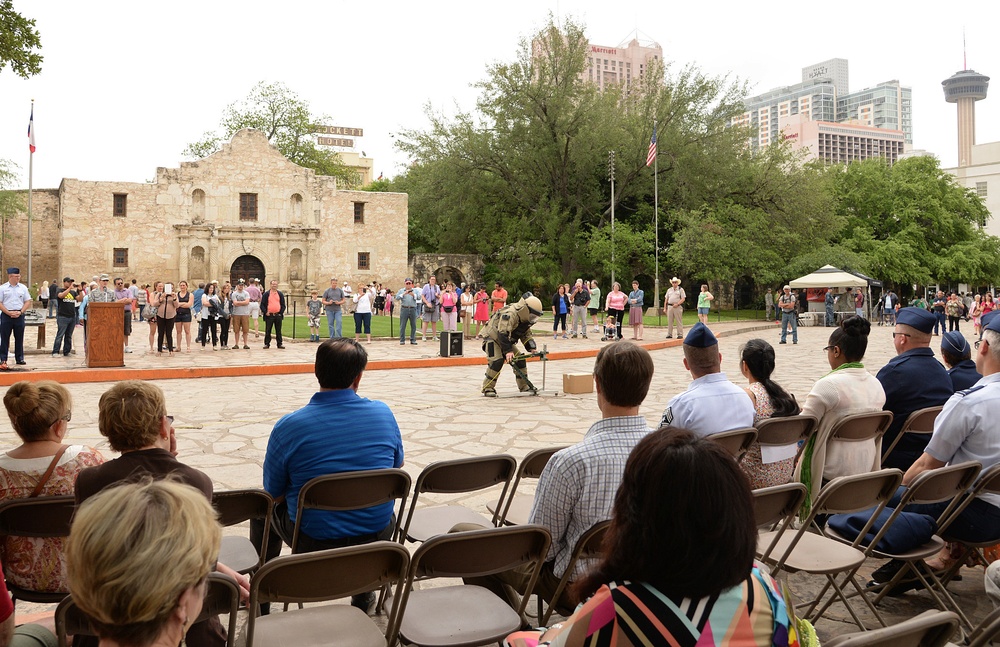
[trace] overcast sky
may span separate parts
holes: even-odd
[[[667,61],[679,66],[694,62],[707,73],[747,79],[754,94],[800,81],[802,67],[838,56],[849,60],[852,92],[894,78],[913,89],[914,148],[930,150],[948,167],[956,162],[955,105],[944,103],[941,82],[963,67],[963,28],[967,44],[968,68],[1000,79],[1000,52],[994,32],[1000,20],[1000,1],[968,0],[930,5],[892,0],[827,10],[815,3],[777,1],[762,4],[731,0],[699,2],[509,0],[505,2],[429,1],[347,2],[176,0],[166,3],[100,0],[14,0],[15,9],[38,22],[45,60],[40,74],[24,81],[7,69],[0,74],[0,156],[17,162],[27,187],[28,153],[26,135],[31,99],[35,99],[37,152],[34,157],[34,188],[56,188],[63,177],[109,181],[149,181],[158,166],[177,167],[186,145],[217,126],[224,106],[244,97],[258,81],[282,81],[307,101],[315,113],[329,115],[333,125],[364,128],[354,149],[375,159],[375,174],[397,175],[407,161],[393,146],[393,134],[404,128],[423,128],[425,103],[450,112],[454,106],[472,107],[476,94],[471,84],[483,78],[489,62],[515,59],[519,41],[543,26],[549,12],[583,22],[591,42],[614,47],[639,30],[641,38],[658,41]],[[990,98],[977,104],[977,142],[1000,141],[1000,87],[995,87]]]

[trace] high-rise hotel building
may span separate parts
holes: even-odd
[[[642,42],[635,38],[616,47],[612,47],[590,43],[588,46],[586,67],[582,75],[583,80],[596,84],[602,90],[610,85],[629,84],[632,80],[643,77],[651,60],[662,60],[662,49],[656,42]]]

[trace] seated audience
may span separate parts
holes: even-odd
[[[198,490],[174,480],[146,481],[140,483],[120,485],[106,489],[83,504],[76,515],[67,547],[68,573],[75,603],[90,619],[100,638],[100,645],[140,647],[183,644],[189,628],[201,611],[207,585],[207,576],[213,570],[220,549],[221,531],[212,506]]]
[[[167,416],[164,395],[160,388],[148,382],[137,380],[128,380],[117,383],[102,395],[99,401],[99,431],[107,438],[112,449],[121,453],[119,457],[101,465],[83,470],[78,476],[76,488],[76,501],[80,504],[108,487],[149,478],[160,479],[169,477],[198,489],[207,501],[212,501],[213,485],[211,479],[204,473],[176,460],[176,442],[172,416]],[[215,615],[203,622],[195,623],[188,633],[187,644],[192,647],[225,644],[226,632]],[[248,597],[249,579],[219,562],[216,569],[233,577],[242,588],[244,597]]]
[[[563,647],[610,645],[701,645],[769,647],[798,644],[795,627],[776,582],[754,564],[757,535],[751,492],[739,466],[721,446],[684,429],[662,428],[641,440],[630,456],[614,504],[612,522],[605,540],[603,561],[574,587],[577,596],[587,600],[567,621],[546,631],[538,644],[538,632],[520,632],[507,638],[514,647],[541,644]]]
[[[802,414],[815,416],[819,420],[816,432],[807,442],[796,468],[796,477],[808,487],[810,493],[803,510],[807,511],[824,483],[836,477],[863,473],[880,468],[881,442],[867,443],[830,440],[830,435],[836,423],[849,415],[882,410],[885,400],[882,384],[866,370],[861,361],[866,353],[871,324],[862,317],[852,316],[844,320],[830,335],[828,345],[824,348],[832,371],[817,381],[804,403]]]
[[[976,384],[982,377],[977,368],[975,362],[971,358],[971,347],[963,334],[957,331],[943,333],[940,351],[943,363],[948,368],[947,372],[951,380],[952,386],[955,392],[970,388]]]
[[[692,327],[683,342],[684,366],[691,374],[693,380],[688,389],[671,399],[660,421],[660,425],[685,428],[703,436],[753,426],[754,408],[745,391],[731,382],[721,370],[722,355],[719,351],[717,339],[706,325],[700,322]]]
[[[740,370],[750,383],[745,390],[754,406],[754,425],[767,418],[796,416],[801,409],[794,398],[779,385],[770,379],[775,367],[775,351],[769,343],[761,339],[751,339],[740,350]],[[791,455],[776,460],[771,458],[765,463],[759,443],[755,441],[748,450],[740,465],[748,477],[752,489],[784,484],[792,480],[795,464],[795,446],[791,447]]]
[[[71,398],[69,390],[57,382],[56,381],[18,382],[10,387],[4,397],[4,402],[12,427],[22,442],[19,446],[0,456],[0,500],[73,494],[75,480],[82,469],[100,464],[104,461],[100,453],[88,446],[64,444],[71,416]],[[57,537],[40,538],[6,536],[1,544],[7,583],[31,590],[50,592],[67,592],[63,546],[65,538]]]

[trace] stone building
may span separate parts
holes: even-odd
[[[58,190],[33,190],[33,284],[65,275],[87,279],[103,272],[143,282],[187,280],[194,287],[200,282],[258,277],[266,284],[276,278],[281,289],[298,297],[314,285],[323,291],[332,277],[355,284],[375,280],[392,285],[401,284],[408,269],[407,252],[408,199],[405,194],[339,190],[335,179],[289,162],[258,130],[241,130],[221,150],[199,161],[182,163],[178,168],[157,168],[155,181],[145,183],[63,180]],[[5,224],[4,263],[26,266],[26,218],[16,218]]]

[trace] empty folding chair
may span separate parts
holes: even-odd
[[[722,445],[739,463],[757,437],[757,429],[752,428],[739,429],[713,434],[706,436],[711,440]]]
[[[954,613],[928,611],[893,626],[870,631],[841,635],[823,643],[824,647],[944,647],[958,626],[958,618]]]
[[[0,504],[0,536],[33,537],[47,538],[58,537],[68,537],[75,508],[75,498],[71,495],[58,495],[7,500]],[[66,592],[56,592],[36,591],[19,587],[7,577],[7,586],[15,605],[17,600],[39,603],[58,603],[66,596]]]
[[[273,500],[269,493],[261,489],[241,489],[213,492],[213,506],[219,514],[219,523],[225,527],[236,525],[252,519],[264,519],[264,525],[262,545],[259,553],[250,541],[249,536],[237,536],[229,535],[223,536],[219,557],[220,562],[242,574],[250,573],[262,565],[266,551],[273,506]]]
[[[778,537],[785,528],[797,517],[807,492],[806,485],[797,482],[753,490],[754,512],[757,526],[778,530],[774,537]]]
[[[293,555],[301,552],[299,542],[303,518],[308,510],[339,511],[357,510],[378,506],[398,499],[400,502],[391,539],[398,540],[400,523],[410,488],[410,476],[403,470],[396,467],[376,470],[365,470],[324,475],[309,480],[300,490],[297,502],[297,511],[291,548]]]
[[[388,621],[389,630],[384,636],[373,620],[365,612],[346,604],[316,606],[257,617],[256,613],[261,603],[305,604],[338,599],[396,583],[398,597],[409,562],[409,553],[397,542],[379,541],[362,545],[278,557],[268,562],[253,575],[251,582],[250,612],[246,629],[247,647],[258,645],[294,645],[298,647],[392,647],[395,643],[395,611],[390,613]]]
[[[889,456],[900,441],[904,434],[908,433],[929,436],[933,433],[934,423],[937,417],[942,410],[944,406],[936,406],[918,410],[911,413],[889,447],[883,450],[883,465],[884,463],[884,458]]]
[[[569,562],[564,573],[550,599],[546,600],[536,591],[538,610],[538,626],[546,626],[554,610],[565,616],[569,616],[573,612],[574,603],[563,597],[577,564],[580,560],[593,559],[600,557],[603,553],[603,542],[611,522],[604,521],[596,524],[589,529],[582,535],[575,545]],[[548,608],[543,612],[543,602],[548,602]]]
[[[518,465],[516,476],[500,512],[497,525],[512,525],[528,523],[528,520],[534,499],[533,495],[516,495],[519,485],[523,479],[538,479],[553,454],[566,446],[534,449],[526,455]],[[496,513],[496,508],[491,502],[486,508],[491,512]]]
[[[526,564],[532,564],[527,590],[533,590],[550,543],[548,530],[538,525],[519,525],[444,534],[428,539],[414,552],[402,595],[394,600],[395,628],[391,622],[387,635],[397,633],[404,643],[422,646],[473,646],[495,643],[521,627],[529,595],[524,596],[516,612],[504,601],[486,588],[474,585],[435,586],[414,590],[413,586],[416,581],[442,577],[449,578],[478,577],[507,571]]]
[[[423,493],[444,493],[449,494],[470,492],[504,484],[494,510],[500,510],[516,470],[516,460],[507,454],[501,454],[436,462],[425,467],[416,481],[406,520],[403,526],[403,536],[411,541],[419,542],[424,541],[435,535],[449,532],[458,523],[470,523],[485,526],[496,526],[499,515],[496,511],[491,519],[462,505],[446,505],[417,509],[419,496]]]
[[[194,622],[200,622],[212,616],[228,613],[227,647],[235,645],[237,629],[237,616],[240,599],[240,588],[232,576],[214,572],[208,575],[205,596],[200,614]],[[79,635],[94,636],[98,635],[89,618],[74,602],[71,595],[67,595],[59,604],[55,613],[55,625],[59,647],[66,647],[70,644],[69,636]]]
[[[843,603],[859,628],[865,630],[864,625],[848,601],[841,587],[835,580],[836,575],[852,572],[865,561],[865,553],[858,546],[850,545],[816,532],[815,517],[821,515],[855,512],[872,509],[871,517],[863,527],[861,537],[866,534],[885,505],[893,495],[902,479],[902,473],[894,468],[875,472],[835,478],[823,487],[803,524],[796,531],[789,523],[776,531],[761,533],[758,538],[758,558],[770,566],[772,575],[778,576],[781,571],[806,573],[824,576],[836,595]],[[873,613],[877,613],[868,598],[862,595],[863,600]],[[816,606],[818,599],[809,604],[808,615]],[[855,581],[848,577],[849,582],[857,588]]]

